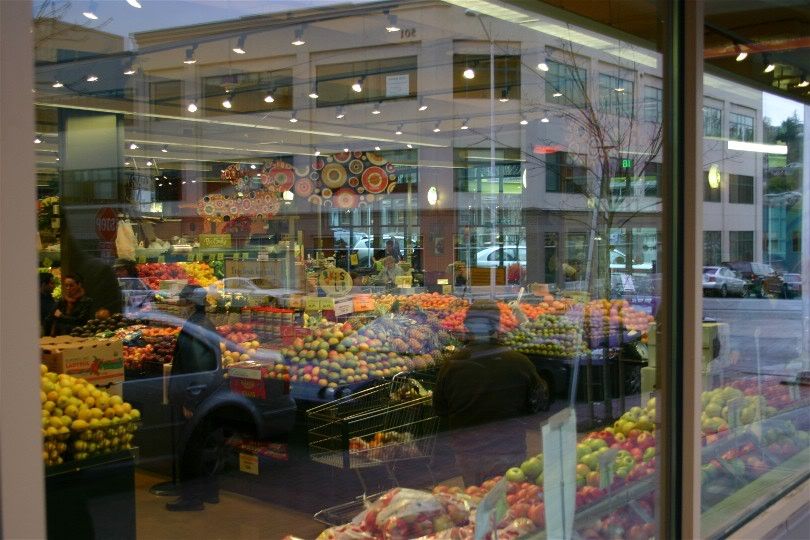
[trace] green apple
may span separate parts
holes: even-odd
[[[576,454],[577,460],[579,460],[585,455],[589,454],[591,451],[590,445],[581,443],[576,445]]]
[[[644,462],[647,462],[651,460],[656,455],[656,451],[655,447],[648,447],[645,451],[642,458]]]
[[[618,477],[622,478],[626,478],[629,474],[632,468],[632,465],[626,465],[628,466],[624,466],[618,467],[615,471],[615,475]]]
[[[537,477],[535,480],[535,484],[542,487],[544,483],[544,473],[541,472]]]
[[[526,479],[525,475],[521,469],[517,467],[512,467],[506,471],[505,478],[506,476],[507,481],[514,482],[524,482]]]
[[[586,455],[579,461],[588,467],[592,471],[596,471],[599,466],[599,454],[595,452]]]
[[[520,467],[524,474],[528,478],[534,478],[543,472],[543,462],[535,458],[530,458],[522,463]]]
[[[604,448],[608,446],[606,440],[598,438],[593,438],[588,441],[588,444],[591,450],[592,451],[596,451],[600,449],[600,448]]]

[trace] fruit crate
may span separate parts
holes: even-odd
[[[391,380],[363,391],[311,409],[307,413],[307,418],[310,452],[313,460],[332,466],[353,469],[376,466],[390,462],[431,457],[440,419],[434,414],[432,403],[432,393],[417,381],[408,377],[395,377]]]

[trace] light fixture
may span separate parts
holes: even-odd
[[[435,127],[434,125],[433,132],[436,133],[437,133],[441,131],[440,124],[440,122],[436,122]]]
[[[549,121],[548,117],[544,114],[543,118],[541,119],[541,123],[549,123]]]
[[[386,27],[385,27],[387,32],[396,32],[400,31],[400,27],[397,24],[397,15],[393,14],[387,14],[388,21]]]
[[[139,9],[142,7],[139,1],[137,0],[126,0],[127,3],[134,8],[138,8]]]
[[[273,90],[271,89],[272,90],[268,90],[264,98],[264,102],[267,103],[273,103],[275,100],[272,94],[273,94]]]
[[[91,74],[86,77],[86,82],[94,82],[98,81],[99,77],[97,75]]]
[[[409,149],[412,149],[413,147],[413,145],[409,143],[407,145],[406,143],[406,147]]]
[[[509,100],[508,93],[509,89],[508,88],[504,88],[503,90],[502,88],[500,99],[499,97],[499,102],[504,103],[508,102]]]
[[[134,143],[130,143],[129,148],[131,150],[135,150],[139,148],[137,144],[133,142]]]
[[[545,72],[549,71],[549,66],[544,62],[540,62],[539,64],[538,62],[537,68],[542,71]]]
[[[130,62],[123,73],[126,75],[130,76],[135,74],[136,70],[132,62]]]
[[[314,99],[318,99],[319,95],[318,95],[316,86],[314,83],[309,94],[308,95],[309,98]]]
[[[469,79],[473,79],[475,76],[475,72],[473,68],[468,66],[464,70],[462,74],[464,78]]]
[[[291,190],[287,190],[283,192],[282,196],[284,201],[292,201],[294,198],[294,194]]]
[[[622,87],[616,87],[614,90],[618,93],[624,92],[626,90]]]
[[[189,65],[197,63],[194,55],[197,46],[196,44],[191,47],[187,49],[185,55],[185,59],[182,63]]]
[[[90,1],[89,4],[88,9],[83,12],[82,15],[91,20],[97,20],[98,18],[95,12],[97,9],[97,5],[95,1]]]
[[[803,88],[810,86],[810,80],[809,80],[807,75],[803,73],[801,82],[796,87]]]
[[[254,164],[251,164],[250,167],[252,170],[256,170],[257,168],[258,167]]]
[[[436,186],[432,186],[428,189],[427,196],[427,200],[430,206],[434,206],[438,203],[438,191]]]
[[[522,185],[525,190],[527,187],[527,169],[525,168],[524,167],[521,174],[522,180]]]
[[[241,55],[246,54],[246,50],[244,49],[246,37],[245,35],[241,35],[237,41],[237,45],[231,50],[235,53]]]
[[[401,123],[397,128],[395,132],[395,135],[401,135],[403,134],[402,130],[403,126]]]
[[[35,137],[33,140],[34,144],[41,144],[42,141],[39,135],[35,135]]]
[[[146,166],[149,167],[150,167],[154,164],[153,163],[151,160],[147,160],[146,162]]]
[[[161,148],[161,152],[164,153],[168,153],[168,147],[165,143]]]
[[[418,111],[422,112],[428,109],[428,105],[424,102],[423,98],[420,98],[419,101]]]
[[[289,120],[289,122],[293,123],[297,123],[298,122],[297,115],[297,111],[293,110],[295,111],[292,111],[291,116]]]
[[[374,149],[376,151],[380,151],[381,149],[381,147],[379,146],[375,146]]]
[[[60,161],[60,159],[61,158],[57,157],[56,156],[55,161],[59,162],[57,161]]]
[[[469,128],[467,119],[465,119],[462,124],[460,128],[460,130],[468,130]]]
[[[61,88],[64,86],[63,83],[57,80],[52,85],[53,88]]]
[[[744,60],[748,57],[748,53],[745,51],[740,50],[739,46],[735,47],[738,51],[738,53],[735,60],[738,62],[740,62]]]
[[[295,46],[300,46],[305,44],[306,43],[304,39],[303,38],[303,28],[300,28],[295,30],[295,35],[294,40],[290,43]]]
[[[350,152],[349,151],[349,149],[350,148],[347,147],[343,148],[343,152],[346,153]]]
[[[317,148],[314,149],[314,154],[316,157],[321,155],[321,153],[319,149]]]
[[[193,183],[197,183],[197,180],[196,179],[194,180],[190,181]]]
[[[337,107],[336,112],[336,116],[335,114],[336,119],[341,119],[345,117],[345,111],[344,113],[343,107]]]
[[[555,97],[561,97],[563,94],[561,92],[557,91],[552,94],[554,98]]]
[[[375,104],[370,114],[377,115],[381,114],[380,104],[379,102]]]
[[[351,87],[354,92],[358,93],[362,92],[363,88],[362,85],[364,78],[362,77],[360,78],[359,78],[353,83]]]
[[[230,109],[232,108],[232,104],[231,97],[226,90],[226,95],[222,102],[222,106],[226,109]]]
[[[767,55],[764,58],[766,65],[764,69],[763,68],[763,73],[769,73],[774,71],[776,66],[775,65]]]
[[[180,183],[183,185],[187,184],[187,181],[184,180]]]
[[[163,183],[159,183],[158,186],[159,187],[163,187]]]
[[[130,164],[130,161],[126,160],[128,161],[124,161],[124,165],[126,166],[130,166],[131,162]]]
[[[519,125],[524,125],[524,126],[528,124],[529,123],[527,119],[526,118],[522,118],[519,123],[521,124]]]
[[[721,174],[719,168],[716,164],[712,164],[709,168],[707,179],[709,185],[711,189],[715,189],[719,188],[721,181]]]
[[[188,112],[194,113],[195,112],[199,109],[194,101],[192,101],[188,104],[187,108]]]

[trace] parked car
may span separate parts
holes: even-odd
[[[138,312],[149,308],[155,297],[155,293],[142,279],[135,277],[120,277],[117,278],[123,299],[124,313]]]
[[[229,294],[239,294],[253,300],[260,301],[265,301],[269,298],[275,297],[293,292],[289,289],[270,289],[262,287],[260,278],[236,277],[230,277],[218,281],[215,286],[219,291]]]
[[[703,289],[704,295],[713,294],[723,297],[730,295],[734,295],[745,296],[747,290],[745,280],[738,278],[734,271],[728,268],[720,266],[707,266],[703,268]]]
[[[786,273],[782,275],[785,282],[787,289],[788,297],[800,297],[802,294],[802,278],[801,274],[793,273]]]
[[[502,260],[504,266],[508,266],[517,261],[522,266],[526,266],[526,247],[522,245],[518,247],[514,245],[494,245],[483,248],[476,253],[476,266],[485,268],[500,266]]]
[[[788,291],[785,283],[783,279],[772,267],[767,264],[747,261],[737,261],[735,262],[725,262],[721,265],[734,271],[746,282],[747,288],[747,292],[761,298],[767,295],[773,295],[781,297],[787,297]]]

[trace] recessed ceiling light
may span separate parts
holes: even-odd
[[[164,153],[168,153],[168,146],[164,144],[161,149],[161,152]]]
[[[300,46],[305,44],[306,43],[303,38],[303,28],[298,28],[300,29],[295,30],[295,36],[291,44],[295,46]]]
[[[246,50],[244,49],[246,37],[247,36],[243,35],[238,38],[237,44],[232,50],[234,53],[242,55],[246,54]]]
[[[362,92],[363,88],[362,84],[363,80],[363,78],[359,78],[353,83],[351,88],[354,92],[358,93]]]
[[[519,121],[520,125],[524,125],[524,126],[528,124],[528,120],[524,118]]]
[[[195,112],[199,109],[194,101],[191,101],[187,107],[188,112],[194,113]]]
[[[462,124],[460,128],[462,130],[468,130],[469,128],[468,124],[468,120],[465,119]]]
[[[133,142],[134,143],[130,143],[129,147],[131,150],[135,150],[139,148],[137,144]]]
[[[35,145],[36,144],[41,144],[42,141],[39,135],[36,135],[33,141]]]
[[[743,61],[744,60],[748,57],[748,53],[744,51],[740,51],[736,57],[736,61],[739,62]]]
[[[378,146],[375,146],[374,149],[375,151],[379,151],[382,149]]]
[[[549,66],[544,62],[540,62],[537,66],[538,69],[545,72],[549,71]]]
[[[401,30],[397,23],[397,15],[393,14],[387,14],[388,21],[386,27],[385,27],[387,32],[397,32]]]
[[[293,111],[289,120],[292,123],[297,123],[298,121],[297,116],[297,112],[295,111]]]
[[[466,67],[462,74],[464,78],[469,79],[474,79],[475,75],[475,71],[470,67]]]
[[[52,85],[53,88],[61,88],[64,86],[62,82],[58,81],[55,81]]]

